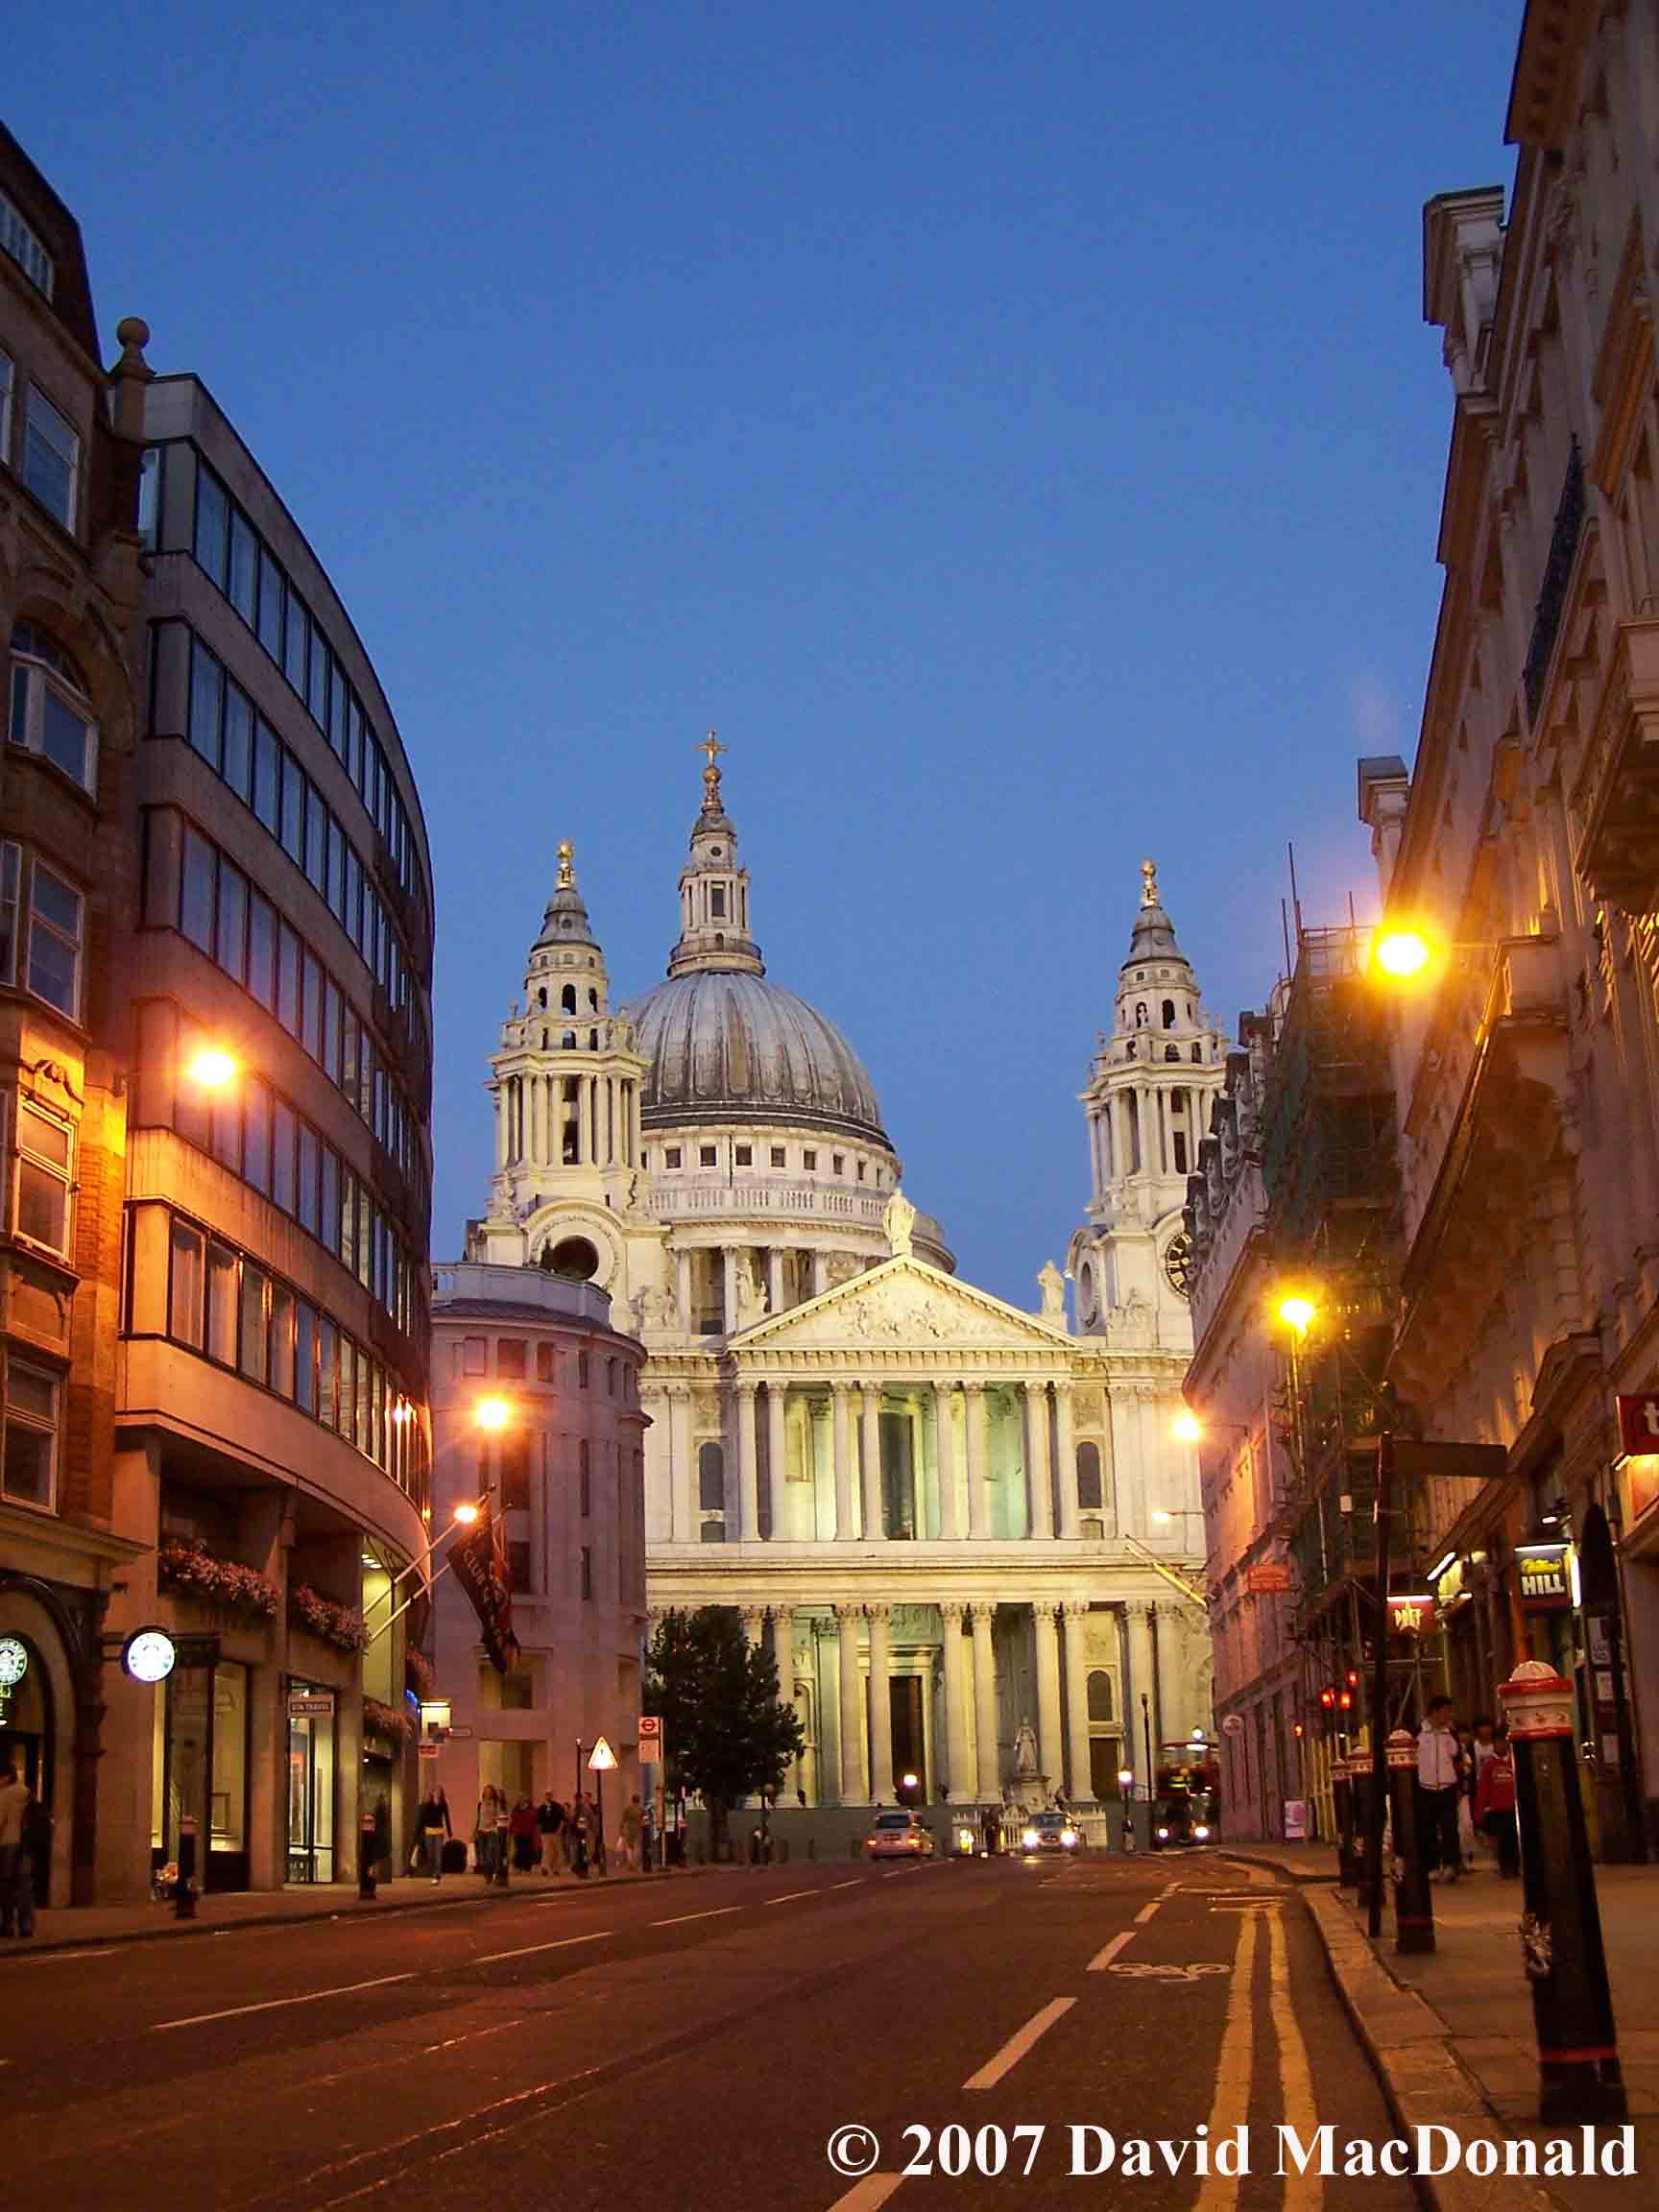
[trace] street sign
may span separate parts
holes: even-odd
[[[1283,1806],[1283,1827],[1284,1837],[1286,1841],[1301,1841],[1307,1839],[1308,1820],[1308,1812],[1306,1800],[1285,1800]]]
[[[637,1726],[638,1758],[641,1764],[660,1764],[662,1757],[661,1720],[660,1716],[644,1715],[638,1718]]]
[[[1523,1614],[1570,1610],[1572,1606],[1571,1573],[1568,1560],[1568,1546],[1565,1541],[1542,1541],[1515,1547],[1519,1581],[1518,1599]]]
[[[1283,1561],[1262,1561],[1249,1566],[1246,1575],[1246,1590],[1252,1594],[1286,1594],[1291,1590],[1293,1577],[1290,1563]]]
[[[618,1763],[607,1740],[601,1735],[595,1742],[589,1755],[588,1764],[589,1769],[601,1772],[614,1769]]]
[[[1431,1593],[1390,1593],[1387,1602],[1389,1632],[1396,1635],[1422,1635],[1433,1630],[1435,1619],[1434,1599]]]
[[[1236,1738],[1242,1736],[1245,1732],[1246,1724],[1242,1716],[1237,1713],[1227,1715],[1222,1723],[1223,1732],[1229,1737]]]
[[[473,1738],[475,1733],[473,1727],[463,1725],[451,1725],[444,1732],[447,1738],[464,1740]]]
[[[417,1744],[418,1753],[421,1758],[436,1758],[439,1754],[440,1746],[437,1743],[427,1742],[421,1742]]]
[[[289,1718],[331,1718],[335,1711],[335,1695],[331,1692],[291,1693],[287,1702]]]

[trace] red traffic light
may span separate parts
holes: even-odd
[[[1351,1691],[1345,1689],[1339,1693],[1337,1702],[1340,1710],[1347,1712],[1352,1709],[1353,1697]]]
[[[1319,1700],[1321,1707],[1327,1710],[1333,1709],[1336,1702],[1336,1693],[1334,1688],[1328,1686],[1321,1689],[1319,1693]]]
[[[1349,1689],[1354,1690],[1358,1687],[1360,1677],[1358,1670],[1351,1668],[1346,1672],[1345,1680]]]

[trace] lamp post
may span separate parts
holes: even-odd
[[[1147,1779],[1146,1784],[1149,1822],[1148,1848],[1156,1850],[1158,1846],[1156,1829],[1156,1773],[1152,1760],[1152,1740],[1149,1693],[1142,1691],[1141,1696],[1144,1754]]]
[[[1126,1855],[1136,1851],[1133,1817],[1135,1780],[1134,1768],[1128,1765],[1118,1768],[1118,1776],[1123,1804],[1121,1848]]]

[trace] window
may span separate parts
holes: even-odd
[[[0,247],[24,272],[36,288],[49,300],[53,298],[55,283],[55,265],[52,257],[34,231],[25,222],[8,196],[0,192]]]
[[[31,385],[27,397],[22,474],[28,488],[67,531],[75,525],[80,438],[67,419],[37,387]]]
[[[527,1540],[511,1539],[507,1544],[509,1587],[513,1592],[529,1593],[532,1588],[532,1546]]]
[[[866,1181],[867,1167],[867,1163],[861,1159],[856,1164],[856,1179],[860,1182]]]
[[[587,1390],[589,1385],[589,1354],[584,1349],[578,1353],[578,1389]]]
[[[1076,1446],[1076,1463],[1078,1504],[1080,1511],[1100,1511],[1103,1503],[1101,1462],[1099,1448],[1095,1443],[1085,1441]]]
[[[590,1446],[589,1440],[584,1438],[579,1441],[578,1455],[579,1490],[579,1516],[585,1520],[591,1517],[591,1481]]]
[[[529,1488],[529,1471],[530,1455],[528,1435],[520,1431],[503,1435],[500,1446],[502,1503],[505,1510],[528,1510],[530,1504]]]
[[[53,1374],[9,1357],[6,1377],[3,1473],[0,1482],[6,1500],[50,1511],[54,1503],[56,1449],[59,1408],[59,1382]]]
[[[699,1510],[723,1512],[725,1503],[724,1485],[724,1456],[722,1444],[709,1440],[700,1446],[698,1454]]]
[[[19,886],[21,860],[20,847],[15,842],[6,841],[0,845],[0,982],[10,984],[15,981]]]
[[[734,1154],[735,1164],[741,1166],[751,1166],[753,1162],[753,1153],[752,1146],[745,1144],[735,1146]]]
[[[1166,1029],[1171,1028],[1175,1025],[1176,1019],[1175,1006],[1172,999],[1166,998],[1161,1003],[1162,1025]]]
[[[17,1155],[14,1219],[15,1231],[54,1252],[67,1257],[70,1247],[70,1199],[73,1136],[70,1127],[19,1096],[17,1103],[16,1144]]]
[[[11,357],[0,350],[0,463],[10,467],[11,458],[12,402],[13,384],[13,370]]]
[[[845,1170],[845,1156],[837,1153],[832,1156],[832,1173],[837,1176],[841,1176]]]
[[[486,1372],[488,1340],[481,1336],[469,1336],[462,1341],[462,1372],[466,1375],[481,1376]]]
[[[816,1170],[818,1157],[816,1149],[808,1148],[803,1151],[803,1167],[807,1170]]]
[[[199,1229],[174,1218],[171,1230],[170,1252],[171,1271],[168,1334],[174,1340],[199,1351],[203,1343],[203,1303],[204,1240]]]
[[[501,1378],[523,1379],[526,1374],[526,1344],[524,1339],[500,1338],[496,1342],[496,1373]]]
[[[783,1168],[786,1164],[786,1157],[785,1148],[781,1146],[771,1146],[769,1156],[772,1168]]]
[[[1202,1049],[1200,1044],[1194,1043],[1191,1047],[1191,1060],[1193,1064],[1202,1064]]]
[[[726,915],[726,897],[724,887],[716,885],[710,889],[710,913],[714,919],[724,919]]]
[[[1176,1045],[1171,1044],[1165,1047],[1165,1060],[1169,1063],[1178,1063],[1180,1059],[1180,1050]]]
[[[699,1149],[699,1155],[700,1165],[704,1166],[714,1166],[717,1163],[717,1148],[712,1145],[701,1145]]]
[[[607,1360],[607,1391],[609,1396],[613,1398],[616,1397],[618,1369],[618,1361],[613,1358]]]
[[[196,558],[222,591],[227,588],[229,506],[224,487],[205,466],[198,465],[194,547]]]
[[[666,1168],[677,1169],[682,1166],[682,1149],[678,1147],[666,1147],[664,1153],[664,1164]]]
[[[9,737],[12,744],[46,758],[86,792],[96,791],[97,732],[84,682],[73,661],[46,634],[26,623],[18,623],[12,633],[12,671]]]
[[[551,1383],[556,1380],[555,1361],[555,1347],[548,1343],[540,1343],[537,1347],[537,1379],[541,1382]]]
[[[1090,1671],[1087,1680],[1087,1713],[1090,1723],[1111,1723],[1115,1717],[1115,1704],[1112,1678],[1106,1671],[1097,1669]]]
[[[591,1548],[584,1545],[580,1551],[579,1570],[580,1574],[580,1595],[583,1600],[591,1600],[592,1595]]]
[[[255,623],[257,576],[257,540],[246,517],[237,510],[232,510],[230,525],[228,576],[228,596],[245,622],[252,628]]]
[[[79,974],[83,906],[81,894],[36,857],[31,867],[31,904],[27,988],[72,1020],[79,1019]]]

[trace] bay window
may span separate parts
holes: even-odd
[[[12,632],[9,738],[12,745],[49,760],[86,793],[96,792],[97,728],[82,678],[73,661],[48,635],[30,623],[17,623]]]
[[[26,399],[22,475],[29,490],[67,531],[75,529],[80,439],[70,421],[38,388],[31,383]]]
[[[6,1368],[3,1454],[0,1457],[0,1489],[7,1501],[50,1511],[54,1507],[60,1388],[57,1375],[9,1356]]]

